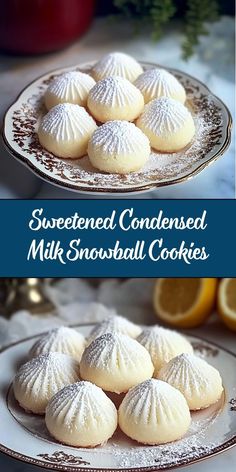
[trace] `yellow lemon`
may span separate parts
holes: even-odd
[[[214,306],[216,296],[217,280],[216,278],[158,278],[154,287],[154,308],[158,317],[167,323],[175,327],[190,328],[195,327],[203,323],[210,314]]]
[[[223,278],[220,282],[218,291],[217,300],[217,304],[218,312],[225,325],[236,332],[236,278]]]

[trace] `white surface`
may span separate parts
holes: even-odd
[[[65,279],[60,281],[53,287],[47,289],[49,295],[56,305],[58,316],[50,317],[42,317],[32,316],[26,312],[18,312],[8,321],[0,317],[0,346],[34,333],[41,332],[61,324],[102,320],[110,311],[115,309],[118,313],[124,315],[138,323],[152,324],[156,322],[151,303],[152,295],[153,279],[130,279],[126,281],[111,279],[105,279],[97,286],[84,279]],[[236,334],[226,329],[221,323],[215,313],[206,325],[192,331],[192,335],[201,336],[222,346],[236,353]],[[189,472],[221,472],[233,472],[236,459],[236,447],[216,457],[184,469],[178,470]],[[6,472],[32,472],[36,469],[1,455],[0,460],[0,467]]]
[[[163,65],[181,69],[195,76],[209,86],[225,103],[234,115],[234,77],[233,70],[234,22],[232,18],[224,17],[217,23],[210,26],[211,32],[209,37],[203,38],[195,56],[185,63],[181,58],[181,46],[182,39],[177,27],[166,33],[159,43],[153,42],[145,31],[138,36],[134,36],[129,23],[122,23],[122,36],[120,32],[120,25],[105,19],[96,20],[89,31],[81,40],[62,51],[50,55],[28,58],[0,57],[0,91],[1,114],[15,98],[22,88],[35,78],[45,72],[61,66],[65,66],[98,58],[107,52],[113,50],[120,50],[132,54],[140,60],[158,62]],[[234,198],[234,141],[223,157],[198,176],[188,182],[164,188],[145,194],[145,198]],[[0,150],[0,198],[32,197],[45,198],[84,198],[84,196],[68,191],[59,189],[49,184],[43,183],[37,179],[11,158],[1,145]]]

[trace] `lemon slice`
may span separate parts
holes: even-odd
[[[210,314],[213,308],[215,302],[217,282],[217,279],[213,278],[158,278],[155,284],[154,291],[154,308],[158,317],[169,324],[177,327],[190,328],[195,327],[203,323]]]
[[[226,326],[235,331],[236,331],[236,278],[223,278],[220,282],[218,291],[217,302],[218,312]]]

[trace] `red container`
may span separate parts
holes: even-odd
[[[8,52],[22,54],[38,54],[53,51],[62,48],[83,34],[87,29],[93,17],[95,0],[0,0],[0,49]]]

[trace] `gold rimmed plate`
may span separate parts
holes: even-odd
[[[185,149],[177,153],[168,154],[152,152],[147,164],[141,171],[124,175],[102,173],[92,167],[87,156],[80,159],[64,160],[56,157],[41,147],[37,137],[37,131],[40,120],[46,112],[43,102],[43,96],[48,85],[54,77],[66,71],[77,70],[90,73],[93,63],[87,63],[81,65],[60,69],[46,74],[34,81],[24,89],[5,114],[3,133],[3,140],[9,152],[39,176],[48,182],[68,190],[95,195],[138,193],[164,186],[175,184],[185,181],[202,171],[224,153],[230,143],[231,135],[232,119],[229,111],[222,101],[214,95],[210,91],[203,83],[183,72],[170,68],[165,68],[176,76],[185,88],[187,93],[187,105],[194,117],[196,128],[196,135],[191,144]],[[140,62],[145,70],[156,67],[156,64]]]
[[[1,369],[0,384],[0,409],[1,413],[0,432],[0,451],[16,459],[48,469],[67,472],[87,472],[91,471],[110,472],[124,471],[129,472],[152,472],[158,470],[172,469],[197,462],[211,457],[235,445],[236,441],[236,368],[235,370],[236,356],[214,344],[193,336],[187,336],[197,354],[202,356],[211,364],[219,370],[223,378],[224,392],[220,400],[209,408],[192,413],[192,425],[184,438],[175,442],[159,446],[144,446],[131,440],[118,430],[106,445],[94,448],[78,448],[66,446],[57,442],[48,434],[45,424],[44,417],[27,413],[17,404],[12,391],[12,380],[20,364],[26,361],[28,352],[37,337],[34,336],[8,346],[0,352],[0,363],[5,369]],[[75,325],[77,329],[87,337],[94,325]]]

